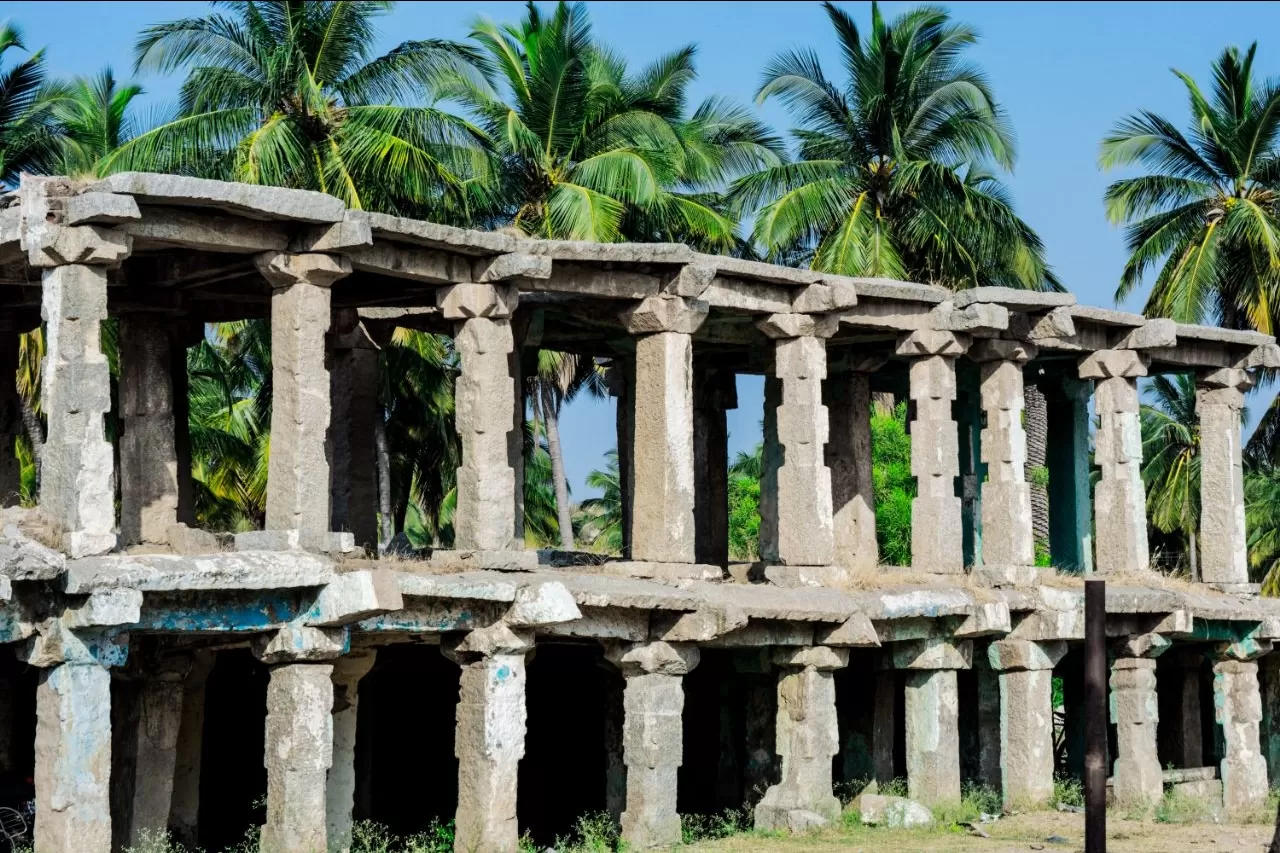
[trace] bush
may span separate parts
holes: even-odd
[[[911,472],[911,441],[906,432],[906,403],[900,403],[891,413],[875,410],[871,417],[872,471],[876,509],[876,526],[881,562],[892,565],[911,565],[911,502],[916,494],[916,484]]]

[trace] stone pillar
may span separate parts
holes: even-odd
[[[461,440],[462,460],[457,472],[457,507],[455,515],[455,548],[470,550],[522,550],[522,521],[517,512],[523,489],[515,474],[522,466],[523,436],[515,431],[515,415],[519,390],[512,355],[515,347],[510,318],[515,309],[518,295],[515,287],[484,284],[460,284],[437,291],[437,301],[446,319],[456,320],[454,345],[461,359],[455,401],[457,431]]]
[[[756,324],[774,343],[774,374],[782,387],[775,418],[781,463],[776,470],[776,499],[770,502],[769,510],[776,513],[776,549],[761,552],[762,560],[790,566],[830,566],[834,557],[834,537],[831,474],[824,460],[829,428],[826,408],[822,403],[822,383],[826,376],[826,340],[838,329],[838,318],[829,315],[775,314]]]
[[[18,334],[8,327],[0,332],[0,507],[19,506],[21,495],[21,470],[15,450],[17,439],[25,433],[21,416],[21,404],[16,385],[16,377],[18,366]]]
[[[375,420],[379,415],[377,395],[378,383],[378,351],[359,321],[355,309],[343,309],[334,313],[334,326],[329,338],[331,394],[333,414],[330,437],[331,481],[331,505],[330,530],[352,532],[357,548],[376,553],[378,533],[378,490],[375,445]]]
[[[1120,657],[1113,662],[1110,680],[1110,718],[1117,728],[1117,753],[1114,764],[1114,796],[1117,804],[1153,806],[1163,795],[1162,770],[1158,759],[1157,728],[1159,718],[1155,670],[1156,662],[1152,659]]]
[[[628,774],[625,759],[625,680],[613,672],[606,686],[604,736],[606,756],[605,781],[605,809],[615,826],[620,828],[622,815],[626,807],[627,779]]]
[[[897,716],[900,692],[897,673],[893,670],[883,670],[876,673],[873,716],[873,763],[876,781],[883,785],[892,781],[896,777],[895,750],[897,727]]]
[[[885,359],[876,358],[863,360],[831,376],[824,387],[830,423],[830,438],[826,446],[825,462],[831,472],[832,488],[835,562],[855,571],[872,571],[878,564],[870,422],[872,401],[870,372],[878,368]]]
[[[1272,653],[1260,658],[1258,662],[1263,718],[1261,727],[1262,749],[1268,770],[1268,776],[1272,788],[1280,784],[1280,654]]]
[[[707,317],[707,304],[670,295],[651,296],[620,315],[627,330],[637,337],[635,363],[631,550],[634,560],[677,563],[695,563],[693,412],[692,373],[692,334]]]
[[[1064,377],[1053,383],[1042,382],[1040,390],[1045,391],[1049,425],[1046,462],[1049,472],[1050,550],[1054,568],[1080,574],[1093,572],[1093,533],[1089,463],[1090,451],[1090,420],[1088,404],[1093,392],[1092,383]]]
[[[993,790],[1003,790],[1002,755],[1002,739],[1001,688],[1000,673],[992,669],[987,652],[975,656],[973,667],[977,677],[978,703],[977,707],[978,727],[978,777],[981,784]]]
[[[1266,801],[1268,793],[1267,764],[1261,750],[1259,725],[1263,718],[1257,661],[1221,660],[1214,663],[1214,692],[1215,718],[1222,728],[1224,744],[1224,756],[1220,766],[1224,807],[1230,813],[1250,810]]]
[[[981,364],[981,402],[984,421],[981,436],[981,461],[986,463],[987,480],[982,483],[982,563],[991,568],[1033,566],[1035,561],[1031,510],[1030,487],[1025,478],[1027,447],[1023,420],[1024,412],[1023,365],[1036,356],[1035,345],[1017,341],[983,339],[970,349],[970,357]]]
[[[969,668],[972,660],[972,641],[949,642],[944,640],[931,639],[896,643],[892,651],[894,667],[908,670],[905,694],[905,715],[907,766],[909,796],[926,804],[958,803],[961,799],[958,719],[959,700],[956,670]]]
[[[190,664],[188,658],[164,660],[142,684],[138,697],[139,714],[137,731],[135,773],[128,840],[131,846],[139,846],[145,833],[162,833],[168,830],[172,806],[179,738],[183,713],[184,686],[183,681]]]
[[[683,755],[682,715],[684,703],[682,678],[698,663],[699,656],[697,647],[656,642],[612,648],[609,656],[621,669],[626,680],[623,702],[625,710],[623,739],[626,770],[626,805],[620,820],[622,837],[630,849],[638,850],[678,845],[681,840],[681,823],[677,808],[677,778]]]
[[[917,494],[912,503],[912,518],[929,520],[927,524],[914,524],[912,528],[912,567],[918,571],[950,574],[963,573],[964,563],[960,543],[963,539],[961,501],[956,492],[959,469],[958,433],[951,406],[956,396],[955,359],[967,349],[968,339],[964,336],[932,330],[921,330],[904,337],[898,344],[897,353],[910,358],[910,396],[914,406],[914,416],[910,426],[912,445],[912,471],[917,480]]]
[[[120,534],[123,545],[168,542],[168,529],[178,521],[178,473],[172,376],[175,370],[186,370],[186,364],[173,365],[169,331],[174,319],[162,314],[135,313],[122,316],[119,322],[121,435],[120,440],[121,491]]]
[[[763,391],[763,405],[760,492],[758,507],[760,522],[758,534],[758,551],[762,560],[772,560],[778,552],[778,473],[782,463],[782,452],[778,432],[778,413],[782,400],[782,381],[771,373],[764,376]]]
[[[332,716],[333,743],[332,764],[327,774],[326,811],[328,850],[334,853],[350,853],[356,783],[355,753],[357,716],[360,681],[375,664],[376,648],[349,653],[335,660],[332,674],[334,697]]]
[[[730,371],[695,369],[694,384],[695,528],[695,559],[697,563],[727,567],[729,561],[728,514],[728,436],[726,412],[737,407],[735,375]]]
[[[1147,373],[1145,356],[1132,350],[1104,350],[1090,354],[1079,362],[1080,379],[1095,379],[1095,406],[1098,422],[1095,443],[1095,462],[1102,474],[1095,490],[1096,570],[1101,573],[1120,571],[1146,571],[1149,567],[1145,495],[1141,474],[1142,452],[1137,379]]]
[[[742,685],[745,749],[745,760],[743,784],[746,803],[753,805],[762,797],[769,786],[779,780],[775,735],[777,700],[777,682],[770,656],[762,649],[737,654],[734,661],[735,672]]]
[[[268,689],[264,763],[267,771],[266,821],[261,834],[261,848],[276,853],[311,853],[328,850],[326,814],[328,774],[333,761],[334,660],[349,649],[349,636],[344,628],[322,629],[290,625],[275,633],[258,638],[253,651],[271,669]]]
[[[330,287],[352,271],[346,258],[321,254],[294,254],[277,252],[260,255],[255,259],[259,270],[273,290],[271,304],[272,392],[271,440],[266,507],[266,529],[298,531],[299,542],[309,548],[327,548],[330,517],[330,477],[326,443],[331,421],[331,382],[326,363],[326,334],[331,326]]]
[[[832,759],[840,750],[833,671],[848,664],[848,650],[816,646],[795,650],[779,650],[774,660],[782,667],[778,680],[777,751],[782,760],[782,777],[780,783],[770,787],[755,809],[755,828],[760,829],[784,829],[802,831],[839,820],[841,806],[832,789]]]
[[[101,630],[75,635],[56,620],[29,642],[22,655],[28,664],[43,668],[37,689],[34,786],[37,819],[33,835],[34,848],[42,853],[112,853],[112,822],[110,796],[112,757],[111,673],[108,668],[125,664],[129,648],[119,637]]]
[[[622,558],[631,559],[633,463],[634,409],[633,391],[634,381],[634,353],[621,353],[614,356],[607,377],[610,395],[615,398],[615,423],[621,510]]]
[[[1181,681],[1178,700],[1178,729],[1175,733],[1179,762],[1182,767],[1203,767],[1204,757],[1202,739],[1201,670],[1203,656],[1193,651],[1179,655]]]
[[[1197,379],[1196,408],[1200,426],[1200,492],[1199,579],[1207,583],[1245,586],[1249,581],[1244,510],[1241,417],[1244,406],[1244,393],[1254,384],[1251,375],[1241,369],[1220,369],[1200,374]]]
[[[526,654],[533,646],[532,634],[513,631],[500,622],[490,628],[475,630],[446,653],[462,666],[459,701],[457,706],[455,744],[459,775],[454,848],[459,853],[482,850],[497,853],[514,853],[518,850],[517,799],[518,765],[524,753],[527,715],[525,702]]]
[[[999,672],[1001,778],[1005,808],[1043,806],[1052,799],[1054,767],[1052,687],[1053,669],[1067,651],[1065,642],[1032,642],[1000,639],[988,647],[988,661],[992,669]]]
[[[216,659],[214,651],[200,651],[193,655],[191,668],[185,680],[175,764],[173,789],[168,824],[174,839],[187,846],[195,846],[198,839],[200,780],[202,761],[206,684]]]
[[[261,848],[282,853],[312,853],[328,850],[325,818],[327,794],[326,780],[333,760],[333,667],[331,663],[293,662],[274,666],[271,670],[267,699],[266,744],[266,764],[268,779],[267,814],[261,837]]]

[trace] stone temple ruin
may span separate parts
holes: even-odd
[[[679,841],[680,816],[753,802],[757,826],[800,829],[836,817],[838,784],[905,776],[912,797],[928,804],[960,799],[962,779],[994,785],[1011,806],[1049,801],[1055,772],[1082,772],[1082,572],[1108,576],[1113,795],[1118,802],[1156,801],[1166,783],[1187,786],[1238,810],[1260,803],[1280,770],[1279,607],[1247,582],[1239,414],[1255,368],[1280,366],[1272,338],[1075,305],[1071,295],[980,288],[955,294],[923,285],[843,277],[697,253],[681,245],[605,245],[535,241],[356,211],[323,194],[148,174],[120,174],[93,184],[26,178],[0,210],[2,369],[14,375],[18,332],[46,323],[42,406],[48,422],[38,510],[17,508],[16,389],[4,383],[0,483],[6,502],[0,551],[0,632],[14,654],[0,656],[0,775],[34,779],[37,853],[108,853],[157,828],[217,849],[263,818],[252,801],[265,789],[264,851],[310,853],[347,848],[354,815],[408,830],[455,818],[458,851],[515,851],[520,833],[553,838],[583,812],[610,812],[637,849]],[[538,346],[614,359],[627,539],[621,560],[524,549],[522,531],[522,371]],[[452,335],[459,359],[456,548],[415,559],[376,559],[376,349],[398,325]],[[194,527],[184,356],[207,322],[271,317],[273,405],[266,529],[225,541]],[[1171,582],[1149,571],[1136,380],[1159,371],[1196,374],[1203,454],[1200,583]],[[911,569],[877,568],[868,419],[873,391],[909,399],[915,497]],[[725,417],[738,373],[765,375],[761,564],[728,562]],[[1023,417],[1025,384],[1035,383],[1048,401],[1052,570],[1035,570]],[[112,383],[100,336],[107,317],[119,318],[119,439],[105,437]],[[1057,746],[1050,685],[1062,677],[1066,708]],[[1096,414],[1096,488],[1090,487],[1090,398]]]

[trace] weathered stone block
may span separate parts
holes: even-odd
[[[624,311],[618,316],[630,334],[640,335],[668,332],[689,335],[698,330],[707,317],[708,307],[706,303],[693,299],[686,299],[670,294],[660,294],[646,298],[636,305]]]
[[[972,662],[972,641],[952,642],[940,637],[896,643],[892,647],[891,652],[894,669],[928,670],[943,670],[970,669]]]
[[[518,289],[512,286],[477,283],[461,283],[436,290],[436,303],[445,319],[466,320],[477,318],[500,319],[511,318],[518,302]]]

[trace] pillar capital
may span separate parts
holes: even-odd
[[[308,284],[319,287],[329,288],[338,280],[351,274],[351,263],[346,257],[319,253],[294,253],[278,251],[258,254],[254,258],[255,266],[271,287],[278,289],[287,288],[297,284]]]
[[[74,631],[61,620],[50,620],[37,627],[37,633],[16,649],[18,657],[29,665],[40,668],[52,668],[64,665],[86,665],[107,668],[126,666],[129,654],[129,634],[113,627],[93,627]]]
[[[832,671],[845,668],[848,664],[849,656],[849,649],[826,646],[811,646],[813,647],[790,648],[786,647],[775,649],[773,655],[774,663],[783,667],[814,670],[822,672]]]
[[[756,327],[768,337],[775,340],[807,337],[830,338],[837,332],[839,325],[838,315],[826,314],[776,313],[756,322]]]
[[[894,643],[891,653],[892,664],[895,669],[924,670],[951,670],[970,669],[972,662],[972,640],[953,641],[937,638],[914,640]]]
[[[706,302],[695,299],[687,299],[671,294],[658,294],[647,298],[619,313],[619,318],[628,332],[634,335],[643,335],[664,332],[691,334],[697,330],[707,318],[709,308]]]
[[[1197,373],[1196,379],[1198,387],[1206,389],[1234,389],[1242,392],[1248,390],[1253,386],[1255,381],[1253,376],[1249,371],[1239,368],[1221,368],[1217,369],[1201,371]]]
[[[464,321],[477,318],[484,318],[494,320],[511,318],[518,304],[518,288],[513,285],[501,285],[478,283],[460,283],[438,289],[436,293],[436,303],[445,319]]]
[[[694,645],[657,641],[645,643],[630,643],[613,645],[606,649],[606,657],[623,671],[624,675],[657,674],[680,676],[686,675],[696,667],[700,659],[699,648]]]
[[[988,648],[987,660],[992,669],[1000,672],[1016,671],[1052,670],[1065,655],[1068,648],[1064,641],[1038,642],[1005,639],[992,642]]]
[[[1023,341],[988,338],[980,338],[975,340],[968,352],[968,357],[975,362],[1007,361],[1023,364],[1035,358],[1039,351],[1035,344]]]
[[[1127,659],[1148,659],[1153,660],[1161,655],[1171,647],[1172,642],[1160,633],[1147,633],[1131,635],[1116,641],[1112,649],[1117,659],[1117,666],[1120,666],[1120,661]]]
[[[913,357],[941,356],[954,359],[964,354],[969,347],[971,339],[968,335],[934,329],[920,329],[899,338],[895,350],[898,356]]]
[[[486,628],[475,629],[459,639],[442,644],[441,651],[452,660],[463,666],[484,659],[507,655],[522,656],[534,647],[533,631],[525,629],[515,629],[504,623],[499,622]]]
[[[347,628],[320,628],[290,624],[271,634],[258,635],[253,642],[253,652],[258,659],[269,665],[293,663],[311,663],[331,661],[347,653],[350,648],[350,634]]]
[[[1103,380],[1113,378],[1122,378],[1131,379],[1146,376],[1149,359],[1144,353],[1133,350],[1099,350],[1080,359],[1078,363],[1079,378],[1084,379]]]

